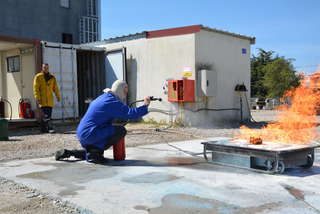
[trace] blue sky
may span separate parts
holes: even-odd
[[[257,48],[262,48],[266,50],[273,50],[281,56],[288,58],[295,58],[294,65],[298,71],[304,71],[310,73],[316,70],[316,65],[320,64],[320,0],[269,0],[267,1],[257,0],[154,0],[102,0],[102,39],[150,30],[154,30],[198,24],[214,28],[256,37],[256,44],[251,47],[254,54],[257,52]]]

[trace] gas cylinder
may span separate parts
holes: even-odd
[[[113,154],[114,160],[118,161],[125,160],[126,156],[125,147],[125,138],[123,138],[119,140],[117,144],[113,145]]]

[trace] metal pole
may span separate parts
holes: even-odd
[[[74,57],[75,57],[74,53],[75,49],[73,47],[71,50],[71,58],[72,74],[72,87],[73,101],[72,106],[74,114],[73,113],[74,119],[75,121],[76,117],[76,110],[77,112],[76,106],[76,102],[75,97],[77,93],[77,91],[75,89],[76,84],[75,81],[74,63],[75,62]]]
[[[243,122],[243,118],[242,105],[242,100],[241,91],[239,95],[240,97],[240,120],[241,118],[240,122]]]
[[[59,71],[60,75],[60,82],[61,86],[60,84],[61,91],[60,89],[61,95],[61,101],[60,99],[61,105],[61,110],[62,116],[61,114],[63,122],[65,121],[64,114],[64,95],[63,91],[64,92],[63,78],[62,74],[63,76],[62,67],[62,54],[61,52],[62,48],[60,43],[59,50],[59,67],[60,73]]]

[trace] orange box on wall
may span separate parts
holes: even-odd
[[[195,81],[194,80],[190,80],[185,79],[181,80],[168,80],[168,101],[173,102],[194,102],[195,98],[195,93],[194,89],[195,85]]]

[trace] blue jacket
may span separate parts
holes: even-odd
[[[92,145],[98,148],[103,149],[107,143],[107,138],[115,134],[115,127],[111,125],[112,121],[115,119],[136,119],[148,114],[148,109],[146,104],[137,108],[130,108],[126,105],[121,102],[117,97],[110,93],[104,93],[96,98],[90,105],[87,111],[81,121],[77,129],[77,136],[82,146],[85,147],[89,145]]]

